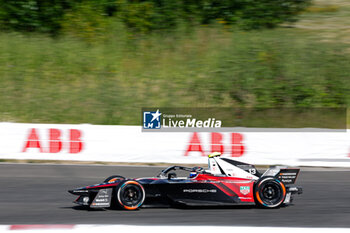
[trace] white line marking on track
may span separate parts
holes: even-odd
[[[75,232],[81,233],[92,232],[102,232],[106,233],[111,232],[145,232],[152,231],[152,233],[161,233],[168,232],[166,233],[179,232],[193,232],[210,233],[219,231],[222,232],[250,232],[269,233],[274,232],[293,233],[297,232],[316,233],[326,233],[330,232],[339,233],[348,233],[350,230],[350,228],[317,228],[285,227],[256,227],[234,226],[171,226],[139,225],[70,225],[71,227],[64,227],[69,225],[62,225],[63,227],[60,227],[60,225],[2,225],[0,228],[1,232],[8,230],[23,231],[27,233],[36,232],[65,232],[73,230]],[[26,226],[22,228],[21,226]]]

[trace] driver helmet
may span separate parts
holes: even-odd
[[[189,177],[190,178],[194,178],[197,174],[197,172],[190,172]]]

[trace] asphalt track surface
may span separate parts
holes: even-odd
[[[298,179],[298,185],[303,186],[304,194],[295,197],[293,205],[277,209],[261,209],[249,207],[179,209],[173,208],[147,208],[134,211],[110,210],[84,210],[76,207],[72,202],[75,197],[67,192],[68,189],[102,182],[107,176],[119,174],[132,178],[153,176],[162,168],[156,167],[96,166],[45,165],[0,164],[0,224],[116,224],[159,225],[206,225],[267,226],[314,227],[350,227],[350,170],[316,171],[302,171]]]

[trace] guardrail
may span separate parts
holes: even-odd
[[[350,167],[350,159],[349,155],[350,145],[350,132],[260,132],[235,132],[179,132],[175,133],[153,132],[142,132],[140,126],[111,126],[80,124],[76,125],[70,124],[33,124],[11,123],[0,123],[0,158],[5,159],[65,160],[90,161],[133,162],[142,162],[151,163],[155,162],[172,163],[207,163],[206,155],[214,151],[222,152],[223,156],[236,158],[241,161],[260,165],[281,164],[297,166],[319,166]]]

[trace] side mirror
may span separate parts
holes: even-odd
[[[177,178],[177,177],[176,173],[169,173],[168,175],[168,179],[170,179]]]

